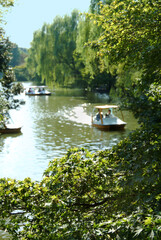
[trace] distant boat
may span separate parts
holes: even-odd
[[[108,130],[106,131],[115,130],[123,130],[125,128],[126,124],[127,123],[123,121],[117,117],[113,115],[113,109],[115,109],[119,107],[116,105],[103,105],[101,106],[95,106],[94,109],[94,113],[97,109],[97,115],[96,113],[93,117],[92,115],[92,126],[97,128],[101,130]],[[105,112],[106,110],[106,114]]]
[[[14,134],[22,132],[21,131],[21,127],[13,127],[15,126],[12,127],[0,128],[0,134],[13,134],[14,132]]]
[[[46,91],[46,86],[31,86],[25,90],[25,95],[34,96],[50,95],[51,95],[51,91],[50,93],[47,89]]]
[[[20,133],[21,131],[22,126],[15,125],[9,113],[7,111],[6,113],[2,113],[1,115],[3,119],[4,120],[0,122],[0,134],[7,134]]]

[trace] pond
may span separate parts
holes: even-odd
[[[0,178],[7,177],[22,180],[27,177],[29,177],[34,180],[41,180],[44,170],[48,167],[48,163],[55,158],[60,158],[66,153],[69,148],[78,147],[83,147],[88,149],[93,152],[99,150],[108,149],[115,145],[119,141],[123,138],[126,137],[129,132],[137,127],[137,123],[132,114],[128,112],[124,112],[124,119],[127,123],[125,131],[104,132],[92,127],[91,124],[91,114],[95,105],[107,103],[108,99],[104,96],[100,98],[98,95],[88,96],[77,90],[61,90],[53,92],[51,96],[25,96],[23,93],[20,97],[25,100],[25,104],[21,106],[19,110],[12,110],[10,114],[14,122],[18,123],[22,125],[22,134],[2,135],[0,137]],[[29,86],[28,82],[25,86]]]

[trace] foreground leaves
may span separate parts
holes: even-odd
[[[53,160],[44,174],[44,179],[40,182],[33,182],[28,178],[23,181],[19,181],[8,179],[1,179],[0,184],[0,209],[1,213],[0,224],[1,228],[10,232],[15,239],[119,239],[158,239],[161,235],[160,223],[161,223],[160,207],[161,193],[161,172],[160,153],[161,139],[157,128],[150,130],[142,129],[135,132],[110,151],[102,151],[95,154],[92,154],[84,149],[70,149],[63,158]]]

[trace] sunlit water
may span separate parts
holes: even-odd
[[[73,92],[66,94],[60,94],[54,93],[50,96],[27,96],[23,95],[21,96],[26,102],[18,111],[12,110],[11,114],[13,121],[22,126],[22,134],[4,135],[0,136],[0,177],[7,177],[22,180],[26,177],[30,177],[34,180],[41,180],[44,171],[47,167],[50,160],[61,157],[66,153],[69,148],[76,147],[83,147],[88,149],[93,152],[98,150],[109,149],[128,134],[132,130],[136,128],[136,121],[131,114],[124,112],[124,119],[127,123],[126,131],[120,132],[104,132],[94,128],[91,125],[91,116],[94,105],[102,103],[102,99],[96,102],[92,101],[87,98]],[[107,99],[103,101],[106,103]]]

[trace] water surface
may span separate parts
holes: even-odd
[[[44,171],[47,167],[49,162],[53,159],[62,157],[67,151],[69,148],[76,147],[83,147],[93,151],[101,150],[110,148],[123,138],[127,136],[127,134],[137,126],[136,121],[129,112],[124,112],[124,119],[127,123],[126,130],[119,132],[116,131],[112,132],[104,132],[92,127],[91,124],[91,115],[93,110],[93,106],[98,104],[107,103],[107,98],[101,99],[96,98],[94,99],[88,98],[78,91],[67,91],[63,93],[59,91],[54,93],[50,96],[28,96],[22,95],[21,97],[27,102],[18,111],[12,110],[11,115],[14,122],[23,126],[21,134],[5,135],[0,136],[0,178],[5,177],[15,178],[21,180],[22,180],[26,177],[30,177],[34,180],[41,180]]]

